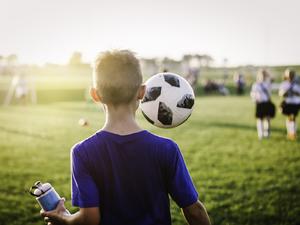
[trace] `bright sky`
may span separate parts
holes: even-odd
[[[294,0],[147,0],[118,0],[14,0],[0,0],[0,55],[6,55],[16,53],[22,63],[42,63],[46,62],[61,63],[66,63],[73,51],[82,51],[85,61],[91,61],[98,52],[111,48],[128,48],[133,50],[143,57],[166,56],[176,58],[180,58],[182,54],[189,53],[209,54],[215,59],[217,64],[221,65],[224,57],[228,58],[230,64],[300,64],[300,0]]]

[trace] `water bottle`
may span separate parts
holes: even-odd
[[[36,197],[36,199],[39,204],[44,211],[49,211],[54,210],[57,206],[61,198],[60,197],[53,187],[52,187],[50,183],[43,183],[39,181],[37,181],[30,189],[30,194]]]

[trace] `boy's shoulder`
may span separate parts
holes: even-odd
[[[151,134],[152,139],[156,141],[158,143],[164,145],[169,145],[173,146],[176,145],[177,147],[177,145],[174,140],[173,140],[170,138],[165,137],[154,134],[150,132],[148,132],[150,136]]]
[[[71,149],[71,154],[79,154],[83,153],[87,149],[91,149],[91,147],[95,146],[98,141],[97,138],[97,132],[89,137],[74,144]]]
[[[158,145],[176,145],[175,141],[170,138],[164,137],[153,133],[147,130],[143,130],[136,133],[125,136],[130,136],[134,137],[135,136],[138,141],[143,143],[151,145],[151,144]]]
[[[154,134],[146,130],[144,130],[134,134],[124,136],[116,135],[113,134],[105,131],[99,131],[91,136],[75,144],[71,149],[71,154],[80,154],[79,152],[83,153],[81,152],[91,151],[97,146],[105,145],[105,142],[109,141],[110,138],[121,139],[130,139],[128,140],[136,139],[140,142],[141,142],[148,146],[152,146],[154,148],[158,148],[162,150],[165,149],[165,150],[172,149],[177,149],[178,147],[176,143],[172,139]]]
[[[177,153],[179,150],[179,148],[176,142],[170,138],[165,137],[154,134],[150,132],[148,132],[150,138],[148,138],[145,140],[149,142],[149,146],[151,146],[157,150],[160,154],[170,154]]]

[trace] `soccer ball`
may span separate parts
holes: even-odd
[[[186,121],[189,117],[191,115],[195,99],[194,93],[192,88],[188,82],[182,77],[176,74],[167,72],[165,73],[159,73],[153,76],[145,82],[146,88],[145,95],[141,102],[140,106],[142,113],[147,120],[152,124],[158,127],[165,128],[170,128],[178,126]]]
[[[84,126],[88,126],[88,121],[84,118],[80,118],[78,122],[78,125],[83,127]]]

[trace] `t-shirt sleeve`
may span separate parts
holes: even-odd
[[[82,208],[95,207],[99,207],[99,192],[95,183],[88,169],[88,160],[83,150],[84,150],[82,145],[79,144],[74,146],[71,150],[71,165],[72,187],[72,202],[73,206],[76,206]]]
[[[178,147],[175,143],[172,143],[168,146],[165,157],[166,168],[165,168],[167,183],[168,192],[172,198],[180,208],[186,207],[194,203],[198,200],[198,194],[194,186],[191,178],[181,153]]]

